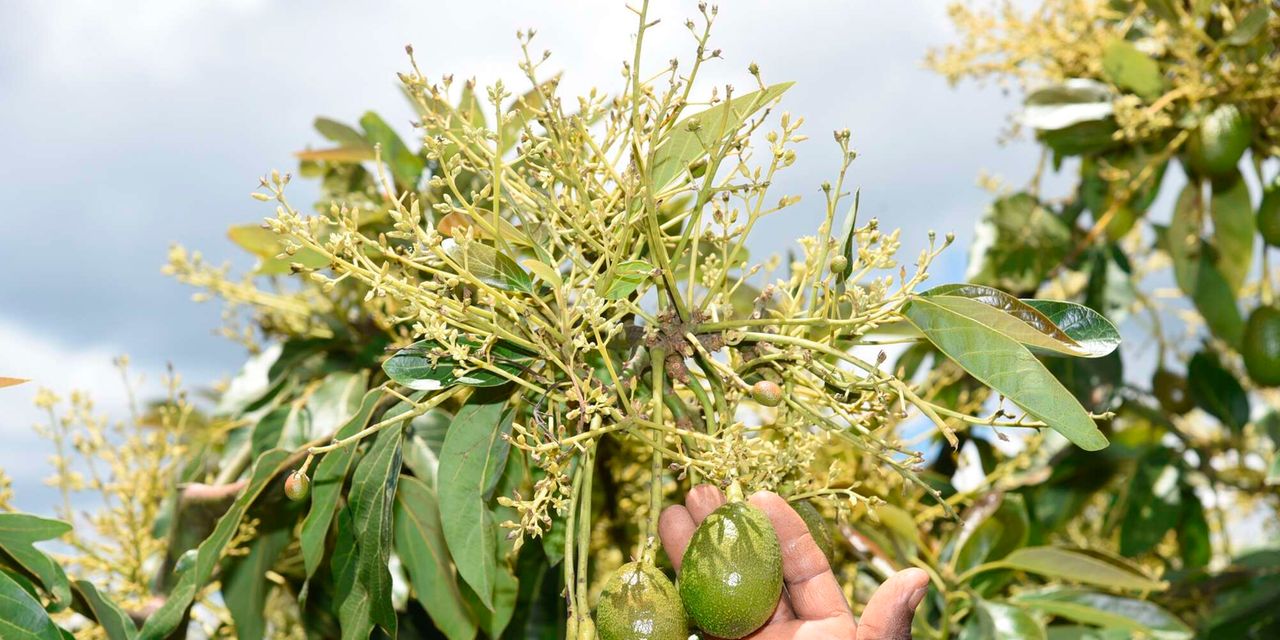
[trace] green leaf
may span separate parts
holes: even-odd
[[[1031,291],[1037,288],[1045,276],[1065,258],[1070,247],[1071,231],[1066,223],[1040,204],[1035,197],[1024,192],[997,199],[986,211],[975,228],[975,237],[972,245],[966,279],[978,284],[986,285],[1009,291]]]
[[[1119,334],[1112,324],[1095,311],[1075,303],[1050,301],[1023,301],[996,289],[979,285],[954,284],[939,286],[922,293],[941,306],[981,322],[1031,348],[1041,352],[1087,357],[1101,357],[1113,352],[1120,342]],[[1048,316],[1041,307],[1056,315],[1056,320]],[[1058,321],[1067,324],[1071,331],[1059,326]]]
[[[495,524],[485,501],[500,479],[511,444],[502,437],[510,432],[514,414],[508,411],[503,398],[486,404],[466,404],[456,415],[443,445],[438,474],[440,508],[445,538],[460,575],[474,590],[480,601],[487,608],[493,609],[497,568],[495,556]]]
[[[976,599],[974,610],[975,615],[966,626],[960,635],[961,640],[1046,640],[1045,630],[1042,624],[1025,610],[1010,604],[983,599]]]
[[[244,224],[230,227],[227,233],[228,238],[238,246],[260,259],[254,271],[260,275],[278,275],[290,273],[292,263],[298,263],[307,268],[315,269],[329,267],[329,261],[324,255],[312,249],[304,247],[299,249],[292,255],[285,254],[283,238],[260,224]]]
[[[1159,97],[1164,89],[1164,80],[1157,61],[1138,49],[1131,43],[1124,40],[1113,40],[1105,46],[1102,60],[1103,72],[1107,79],[1120,88],[1126,89],[1148,100]]]
[[[1026,348],[1013,339],[979,321],[936,304],[928,297],[914,297],[903,307],[906,318],[946,355],[981,382],[1000,393],[1034,417],[1042,421],[1081,448],[1092,451],[1104,448],[1108,442],[1084,408]]]
[[[461,273],[469,273],[480,281],[503,290],[533,294],[534,290],[529,274],[525,271],[509,257],[486,244],[473,240],[459,241],[453,237],[444,239],[442,246],[444,252]]]
[[[1233,171],[1235,176],[1226,181],[1215,181],[1210,204],[1210,211],[1214,226],[1214,245],[1217,250],[1216,265],[1230,286],[1231,293],[1238,294],[1248,275],[1253,262],[1253,251],[1256,232],[1255,219],[1247,186],[1237,169]]]
[[[648,168],[655,194],[662,192],[686,172],[689,164],[722,146],[725,137],[737,131],[749,117],[762,108],[777,100],[793,83],[785,82],[739,96],[731,100],[714,105],[701,112],[683,118],[671,126],[668,134],[655,152],[653,166]]]
[[[404,465],[421,481],[428,487],[435,490],[439,461],[445,437],[453,419],[452,414],[439,408],[435,408],[422,415],[413,418],[406,433],[404,445]]]
[[[1244,330],[1244,322],[1230,284],[1208,256],[1212,254],[1212,248],[1199,237],[1203,216],[1203,205],[1198,183],[1191,183],[1184,189],[1177,202],[1163,243],[1171,257],[1175,278],[1182,291],[1188,295],[1213,334],[1237,349],[1240,344]]]
[[[425,166],[421,157],[409,150],[393,129],[374,112],[368,111],[360,118],[360,123],[365,132],[365,137],[368,142],[381,147],[381,158],[390,170],[397,184],[406,189],[415,189]]]
[[[396,637],[396,616],[391,597],[391,577],[388,567],[392,545],[392,511],[402,464],[401,447],[403,422],[384,427],[354,472],[348,497],[354,536],[355,554],[354,581],[352,591],[339,605],[339,620],[343,623],[345,637],[348,621],[367,620],[377,624],[392,637]]]
[[[1122,556],[1131,557],[1147,552],[1163,539],[1166,533],[1176,526],[1181,515],[1180,484],[1179,474],[1171,459],[1168,449],[1158,449],[1140,461],[1129,486],[1120,533],[1120,552]]]
[[[1250,404],[1248,395],[1232,373],[1225,369],[1211,353],[1201,351],[1193,356],[1188,364],[1188,379],[1190,394],[1196,405],[1236,432],[1240,432],[1248,421],[1250,413]]]
[[[1019,594],[1012,601],[1029,608],[1072,621],[1101,627],[1145,634],[1160,640],[1180,640],[1192,638],[1192,630],[1176,616],[1154,603],[1147,601],[1074,588],[1053,587],[1044,590]]]
[[[396,551],[407,571],[417,600],[424,608],[441,631],[451,640],[469,640],[475,636],[477,628],[457,583],[458,578],[444,538],[436,493],[425,483],[413,477],[402,477],[396,498],[394,521],[394,538]]]
[[[997,501],[994,509],[983,510],[988,515],[971,527],[969,517],[958,541],[954,567],[957,572],[965,571],[984,562],[999,560],[1026,543],[1030,527],[1027,511],[1021,495],[1008,493],[1001,498],[997,493],[992,498]]]
[[[1147,591],[1162,591],[1167,585],[1126,568],[1080,552],[1052,546],[1039,546],[1018,549],[1002,560],[982,565],[976,571],[1000,568],[1015,569],[1048,577],[1110,588]]]
[[[352,372],[337,371],[326,376],[307,398],[305,404],[297,406],[291,420],[286,421],[280,441],[282,447],[292,449],[299,448],[314,439],[334,432],[359,410],[362,395],[365,391],[368,379],[368,371]]]
[[[443,389],[458,384],[476,387],[494,387],[509,383],[510,379],[487,369],[474,368],[470,365],[461,366],[440,343],[434,340],[421,340],[398,351],[383,363],[383,371],[394,381],[411,389],[428,391]],[[478,352],[480,344],[462,337],[458,342],[470,348],[475,357],[486,359],[492,366],[513,376],[520,375],[533,357],[530,353],[503,341],[496,342],[488,352],[488,358]]]
[[[1244,46],[1253,41],[1265,28],[1270,16],[1271,10],[1268,2],[1254,8],[1239,22],[1231,33],[1226,39],[1227,43],[1236,46]]]
[[[84,580],[77,580],[71,584],[76,601],[75,605],[76,611],[97,623],[108,640],[132,640],[138,633],[135,623],[120,607],[103,595],[96,586]]]
[[[264,616],[267,597],[272,587],[266,575],[292,537],[292,529],[280,528],[261,535],[248,545],[249,553],[229,563],[221,580],[221,594],[234,622],[238,640],[251,640],[266,638],[266,620]]]
[[[1054,300],[1026,299],[1021,301],[1038,311],[1090,353],[1089,357],[1097,358],[1113,353],[1121,341],[1120,334],[1114,324],[1103,315],[1089,307],[1071,302]]]
[[[37,600],[5,572],[0,571],[0,637],[10,640],[62,640],[63,634],[50,618],[48,614]]]
[[[612,265],[603,278],[598,281],[596,287],[596,293],[603,298],[611,300],[621,300],[627,298],[639,288],[654,270],[650,263],[640,260],[633,260]]]
[[[1056,85],[1051,85],[1029,92],[1024,100],[1024,107],[1020,118],[1023,124],[1039,131],[1060,130],[1084,122],[1099,121],[1112,117],[1114,96],[1113,91],[1106,85],[1091,79],[1073,78]]]
[[[309,510],[301,526],[299,537],[307,578],[312,577],[319,566],[325,552],[325,543],[341,493],[355,454],[355,447],[349,446],[330,451],[324,454],[312,475],[312,487]],[[335,440],[354,435],[367,426],[382,394],[380,388],[366,392],[357,411],[335,434]]]
[[[0,559],[0,565],[11,559],[15,567],[34,578],[51,598],[49,610],[54,612],[63,610],[72,603],[70,584],[61,566],[46,554],[32,545],[36,542],[59,538],[71,530],[71,525],[63,521],[48,519],[21,513],[0,513],[0,550],[4,551]]]
[[[1182,487],[1181,501],[1182,505],[1181,516],[1177,531],[1177,538],[1184,569],[1196,569],[1205,567],[1212,559],[1211,533],[1202,503],[1191,487]]]
[[[530,258],[522,261],[521,264],[539,278],[555,289],[562,289],[564,285],[563,278],[557,269],[537,259]]]
[[[313,123],[314,128],[327,139],[342,146],[356,148],[363,147],[372,152],[372,146],[359,131],[343,123],[324,117],[317,117]]]
[[[181,574],[163,604],[149,616],[139,635],[142,640],[163,640],[186,618],[186,612],[198,592],[208,581],[237,530],[246,511],[264,490],[288,469],[289,451],[274,449],[259,456],[253,467],[246,487],[227,511],[219,520],[213,532],[199,545],[195,561],[190,568]]]

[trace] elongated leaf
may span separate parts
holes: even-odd
[[[324,117],[317,117],[313,123],[313,128],[327,139],[342,146],[355,147],[364,147],[372,151],[372,145],[365,138],[363,134],[346,124]]]
[[[1129,90],[1145,99],[1153,99],[1163,92],[1164,80],[1157,62],[1152,58],[1135,47],[1132,43],[1122,40],[1113,40],[1104,49],[1102,62],[1104,75],[1116,86]]]
[[[410,577],[415,597],[428,613],[439,629],[451,640],[469,640],[475,637],[477,627],[459,589],[457,575],[444,538],[436,494],[423,481],[410,477],[402,477],[395,503],[394,528],[395,548]]]
[[[1205,567],[1212,560],[1211,531],[1201,502],[1191,487],[1183,487],[1181,498],[1182,508],[1181,519],[1179,523],[1177,537],[1184,569],[1196,569]]]
[[[394,381],[411,389],[428,391],[442,389],[458,384],[477,387],[493,387],[509,383],[510,379],[492,371],[471,366],[460,366],[438,342],[433,340],[421,340],[398,351],[383,363],[383,370]],[[488,359],[492,366],[517,377],[532,359],[532,354],[499,340],[489,351]],[[479,351],[479,343],[462,338],[462,343],[472,348],[472,354],[478,358],[486,358]]]
[[[1004,496],[989,516],[972,526],[966,517],[966,531],[970,532],[959,540],[954,566],[957,572],[962,572],[984,562],[997,560],[1004,557],[1011,551],[1026,543],[1030,526],[1025,504],[1019,494],[1009,494]]]
[[[1049,546],[1019,548],[1002,560],[985,564],[983,568],[1007,568],[1020,570],[1044,576],[1110,588],[1149,591],[1162,591],[1167,585],[1117,565],[1080,552]]]
[[[602,279],[597,282],[596,293],[605,299],[616,300],[625,299],[640,287],[653,271],[653,266],[643,260],[635,260],[620,263],[613,265]]]
[[[1020,594],[1012,600],[1023,606],[1072,621],[1103,627],[1147,634],[1152,637],[1164,640],[1180,640],[1192,637],[1192,630],[1173,614],[1151,602],[1080,589],[1055,587],[1045,590]]]
[[[1118,330],[1113,323],[1100,313],[1086,306],[1066,301],[1031,299],[1021,301],[1042,313],[1055,325],[1091,354],[1087,357],[1101,357],[1111,354],[1119,346],[1121,339]]]
[[[229,563],[221,582],[223,599],[234,621],[238,640],[258,640],[266,637],[266,620],[264,616],[267,597],[272,587],[266,576],[281,552],[290,541],[292,533],[290,529],[280,528],[262,535],[248,545],[248,554]]]
[[[208,582],[224,551],[238,529],[245,512],[266,488],[289,469],[285,464],[289,457],[289,452],[276,448],[259,456],[253,467],[247,486],[228,510],[219,520],[213,532],[199,545],[194,563],[180,575],[164,603],[149,616],[138,637],[144,640],[163,640],[185,619],[185,613],[198,591]]]
[[[469,273],[482,282],[503,290],[533,293],[533,285],[528,273],[524,270],[509,257],[486,244],[473,240],[459,241],[451,237],[444,240],[441,246],[444,252],[460,271]]]
[[[1196,308],[1204,318],[1211,332],[1235,348],[1239,347],[1244,329],[1244,322],[1230,284],[1211,258],[1213,249],[1199,237],[1204,212],[1199,184],[1194,182],[1185,187],[1176,204],[1166,235],[1164,244],[1171,257],[1176,281],[1183,292],[1189,296]]]
[[[1147,552],[1163,539],[1167,532],[1177,525],[1181,512],[1178,471],[1166,449],[1158,449],[1141,460],[1129,486],[1120,536],[1120,552],[1123,556],[1132,557]]]
[[[1000,393],[1034,417],[1042,421],[1081,448],[1092,451],[1104,448],[1108,442],[1092,419],[1079,403],[1027,349],[1015,340],[978,321],[938,305],[926,297],[915,297],[904,308],[905,317],[915,326],[941,351],[980,381]]]
[[[6,377],[0,376],[0,388],[2,388],[19,385],[24,383],[29,380],[23,379],[10,377]]]
[[[452,413],[437,408],[415,418],[411,421],[405,436],[404,448],[404,465],[422,482],[434,491],[440,458],[445,437],[453,419]]]
[[[1253,262],[1253,251],[1256,232],[1255,219],[1247,186],[1238,170],[1234,170],[1234,177],[1214,183],[1210,206],[1210,211],[1214,226],[1214,244],[1217,251],[1217,265],[1234,294],[1238,293],[1245,281]]]
[[[301,248],[292,255],[285,254],[283,238],[260,224],[244,224],[231,227],[227,233],[228,238],[234,243],[260,260],[254,271],[260,275],[277,275],[289,273],[293,262],[313,269],[327,267],[330,262],[321,253],[306,247]]]
[[[1113,114],[1114,91],[1106,84],[1089,79],[1073,78],[1058,84],[1031,91],[1026,96],[1021,117],[1022,123],[1037,130],[1059,130],[1084,122],[1105,120]]]
[[[960,640],[1046,640],[1045,630],[1042,624],[1026,610],[1018,606],[979,598],[975,603],[975,615],[961,633]]]
[[[70,584],[61,566],[46,554],[32,546],[35,542],[57,539],[71,530],[71,525],[63,521],[48,519],[21,513],[0,513],[0,549],[16,564],[16,568],[32,576],[51,598],[50,611],[61,611],[72,603]]]
[[[12,578],[0,570],[0,637],[15,640],[62,640],[64,636],[38,601]]]
[[[1271,13],[1271,7],[1265,3],[1254,8],[1238,23],[1236,27],[1226,39],[1229,44],[1237,46],[1243,46],[1248,44],[1256,38],[1265,28]]]
[[[553,267],[539,260],[531,258],[521,261],[525,268],[551,286],[556,289],[560,289],[564,287],[563,279],[558,271]]]
[[[347,636],[348,621],[370,621],[378,625],[392,637],[396,637],[397,620],[391,597],[391,577],[388,567],[392,545],[392,511],[402,464],[401,445],[404,424],[400,423],[383,428],[354,472],[348,497],[355,544],[355,574],[352,592],[339,605],[339,618]]]
[[[1240,432],[1248,421],[1250,413],[1250,402],[1247,394],[1231,372],[1225,369],[1212,354],[1203,351],[1194,355],[1188,363],[1188,379],[1190,394],[1196,405],[1212,415],[1235,432]]]
[[[503,469],[510,445],[502,436],[510,431],[513,414],[507,411],[504,399],[486,404],[467,404],[456,415],[444,442],[438,475],[438,484],[443,531],[451,554],[461,576],[473,589],[484,607],[492,609],[497,568],[495,554],[495,525],[485,500],[496,485]]]
[[[729,101],[714,105],[703,111],[686,117],[672,125],[669,135],[654,154],[654,165],[650,168],[650,176],[655,192],[661,192],[684,173],[690,164],[721,145],[726,134],[736,131],[751,116],[780,97],[794,83],[786,82],[736,97]]]
[[[334,372],[325,377],[307,399],[306,403],[298,408],[292,420],[286,421],[280,442],[283,448],[295,449],[318,437],[335,432],[353,415],[357,414],[367,383],[368,371],[355,372]]]
[[[360,146],[348,146],[320,149],[308,149],[295,152],[294,156],[302,161],[321,162],[340,164],[352,164],[374,160],[377,156],[375,149],[370,146],[364,145]]]
[[[96,586],[87,581],[77,580],[72,585],[76,610],[86,617],[96,622],[108,640],[132,640],[139,634],[135,623],[120,607],[101,593]]]
[[[943,285],[922,293],[941,306],[981,322],[1035,350],[1052,354],[1061,354],[1085,357],[1103,357],[1118,347],[1120,339],[1115,327],[1098,313],[1075,303],[1047,301],[1034,304],[1016,298],[999,290],[978,285]],[[1056,322],[1041,311],[1038,305],[1044,305],[1062,321],[1071,323],[1072,331],[1086,339],[1083,343],[1059,326]]]
[[[360,123],[365,132],[365,139],[373,144],[381,146],[381,159],[389,168],[397,183],[405,188],[415,188],[425,167],[423,160],[409,149],[391,127],[376,113],[370,111],[361,116]]]
[[[312,488],[309,511],[301,526],[300,545],[307,577],[314,575],[323,557],[326,541],[341,492],[355,455],[354,447],[343,447],[324,454],[312,475]],[[335,439],[345,438],[357,433],[366,427],[382,393],[376,389],[367,392],[362,399],[358,411],[335,434]]]

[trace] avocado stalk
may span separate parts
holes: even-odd
[[[733,480],[726,490],[726,497],[728,502],[741,502],[745,500],[745,494],[741,485],[737,480]]]

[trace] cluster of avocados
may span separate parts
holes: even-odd
[[[596,630],[602,640],[688,640],[691,626],[715,637],[733,640],[746,636],[763,626],[773,614],[783,589],[781,548],[770,520],[762,510],[741,499],[740,492],[730,491],[730,500],[707,516],[695,531],[684,555],[677,588],[648,558],[622,566],[606,583],[597,606]],[[832,540],[824,520],[812,504],[804,502],[793,504],[828,560],[832,553]]]

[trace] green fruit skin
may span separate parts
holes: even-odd
[[[1280,246],[1280,179],[1277,179],[1265,188],[1257,213],[1257,226],[1264,241],[1271,246]]]
[[[759,509],[745,502],[737,501],[723,505],[710,514],[696,530],[685,553],[679,581],[679,592],[687,612],[697,626],[711,635],[732,640],[741,638],[761,627],[772,615],[778,603],[783,583],[780,545],[768,517]]]
[[[1190,395],[1188,384],[1185,378],[1166,369],[1160,368],[1153,374],[1152,385],[1154,394],[1166,411],[1179,415],[1189,412],[1194,406],[1194,402]]]
[[[689,634],[686,617],[677,589],[663,573],[651,564],[640,562],[631,562],[620,567],[603,587],[596,610],[596,632],[601,640],[687,640]]]
[[[1257,385],[1269,387],[1280,386],[1280,308],[1267,305],[1259,307],[1252,312],[1247,322],[1244,335],[1243,359],[1250,377]]]
[[[1209,114],[1203,121],[1199,129],[1191,134],[1187,142],[1185,159],[1193,173],[1210,177],[1222,177],[1235,170],[1241,158],[1250,145],[1253,134],[1252,122],[1233,105],[1222,105]]]
[[[792,507],[806,524],[814,541],[826,558],[829,564],[834,562],[834,546],[831,534],[827,522],[813,504],[807,500],[790,504]]]

